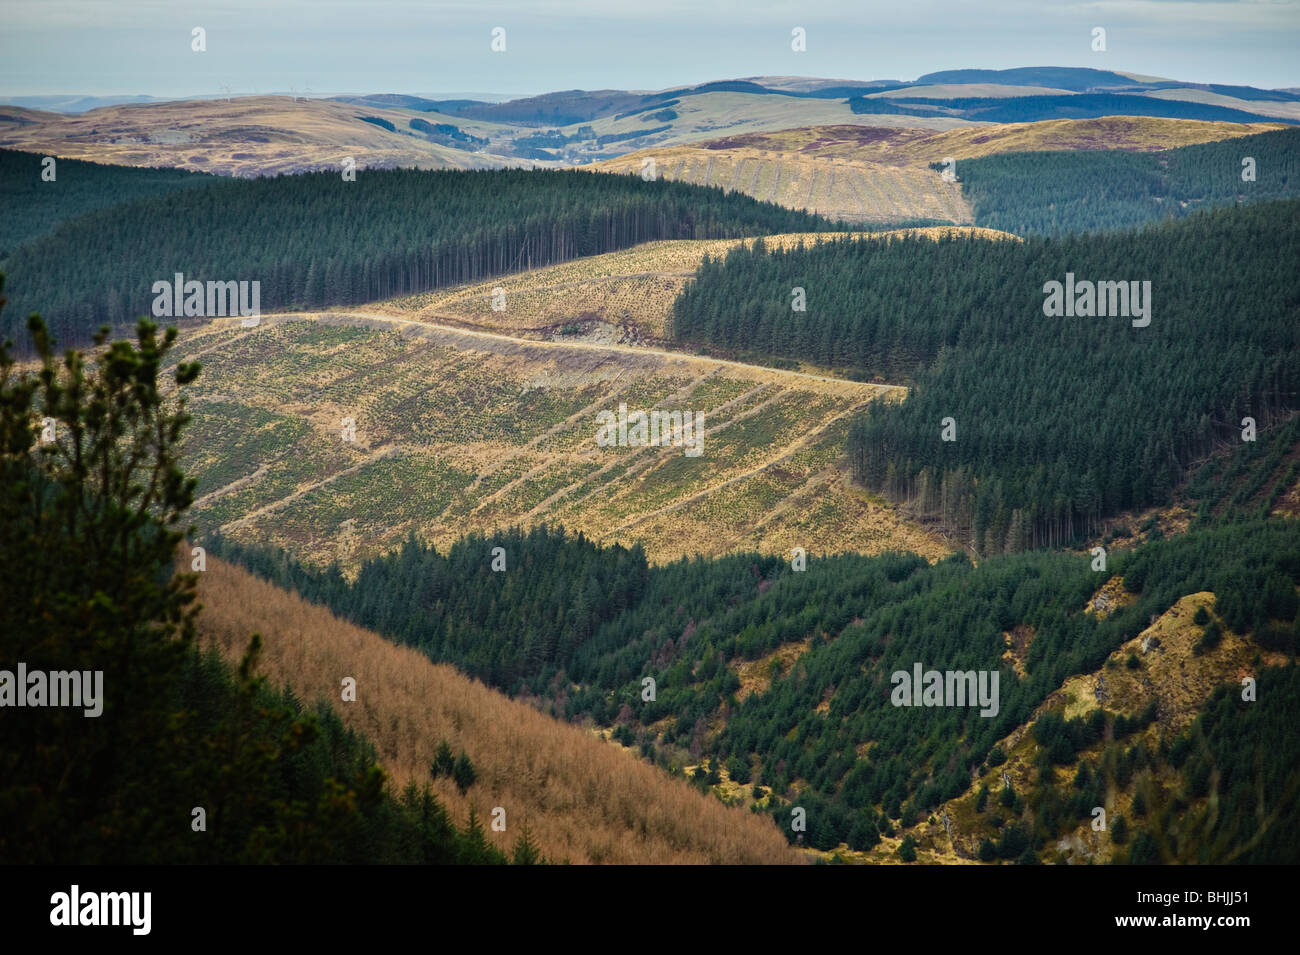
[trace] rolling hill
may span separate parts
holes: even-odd
[[[358,108],[347,103],[282,96],[262,96],[215,100],[197,100],[101,107],[76,115],[0,106],[0,146],[47,155],[129,166],[169,167],[243,177],[296,173],[321,169],[339,170],[347,156],[360,168],[480,169],[532,165],[521,160],[438,145],[410,128],[411,112],[374,107]],[[393,130],[361,118],[370,117],[392,124]]]

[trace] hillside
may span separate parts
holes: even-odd
[[[950,156],[958,160],[997,153],[1075,149],[1149,151],[1221,140],[1282,128],[1279,124],[1245,124],[1146,117],[1116,116],[1086,119],[1063,119],[1032,123],[985,124],[942,131],[915,129],[890,129],[867,126],[808,126],[769,133],[728,136],[702,144],[700,148],[745,149],[772,152],[795,152],[811,158],[840,159],[900,166],[926,166]]]
[[[21,245],[53,230],[65,221],[90,212],[133,199],[164,195],[176,190],[204,186],[212,182],[212,177],[199,173],[165,169],[140,169],[63,159],[53,167],[54,180],[48,181],[42,176],[46,169],[42,156],[0,148],[0,201],[6,213],[0,224],[0,262]]]
[[[252,631],[264,635],[261,669],[274,685],[289,685],[300,699],[328,699],[345,724],[369,738],[394,787],[429,781],[429,768],[441,740],[470,756],[479,779],[463,796],[447,778],[434,781],[433,787],[458,824],[463,824],[472,805],[489,841],[507,850],[526,824],[544,855],[559,862],[620,864],[794,864],[800,861],[770,820],[720,804],[580,728],[555,721],[409,649],[400,648],[213,557],[200,577],[201,635],[236,663]],[[356,679],[356,703],[340,702],[340,681],[345,675]],[[506,809],[506,833],[493,832],[488,824],[494,806]]]
[[[933,219],[961,224],[975,221],[961,182],[949,182],[931,165],[952,157],[956,161],[1002,153],[1057,150],[1150,151],[1233,138],[1278,128],[1267,124],[1212,122],[1166,118],[1117,116],[1089,119],[1064,119],[1033,123],[985,124],[941,131],[854,125],[806,126],[773,132],[735,134],[687,146],[658,146],[595,163],[588,168],[607,172],[644,174],[644,164],[653,160],[656,175],[669,180],[717,186],[790,207],[856,223]],[[951,171],[963,180],[960,167]]]
[[[644,160],[654,160],[657,174],[668,180],[718,186],[791,208],[803,210],[852,223],[887,222],[914,219],[935,219],[960,224],[974,221],[957,185],[943,180],[940,173],[924,168],[865,163],[838,159],[825,160],[799,153],[739,148],[722,148],[711,143],[708,147],[668,147],[639,151],[588,167],[598,171],[641,174]]]
[[[442,545],[475,530],[557,523],[602,542],[641,543],[656,562],[696,553],[712,555],[753,548],[776,554],[801,545],[812,554],[851,549],[874,553],[902,546],[936,558],[948,550],[940,541],[901,522],[879,499],[850,488],[841,453],[853,412],[878,399],[894,400],[900,389],[654,350],[589,342],[527,340],[362,312],[265,316],[257,329],[217,321],[183,336],[176,359],[198,358],[205,367],[191,397],[192,424],[186,460],[199,482],[195,517],[201,536],[218,530],[235,541],[277,544],[314,565],[341,559],[346,567],[395,546],[411,531]],[[705,416],[699,457],[687,456],[685,447],[597,447],[597,413],[673,408]],[[355,441],[341,440],[344,417],[355,419]]]
[[[961,162],[958,170],[963,197],[973,205],[975,220],[982,226],[1010,230],[1022,235],[1110,231],[1181,218],[1202,209],[1300,197],[1300,129],[1288,128],[1229,139],[1151,152],[1134,153],[1087,150],[1006,153]]]
[[[1014,762],[1004,809],[1037,811],[1000,834],[1000,857],[1014,859],[1065,834],[1099,802],[1085,774],[1073,795],[1052,796],[1051,766],[1065,765],[1100,739],[1122,741],[1157,721],[1173,734],[1185,731],[1215,685],[1254,674],[1264,692],[1278,676],[1267,669],[1296,651],[1300,524],[1274,520],[1217,525],[1114,553],[1105,574],[1092,567],[1089,555],[1041,551],[971,563],[959,554],[932,565],[910,554],[841,555],[809,560],[803,572],[778,557],[750,554],[648,567],[637,550],[601,548],[558,531],[469,537],[437,552],[413,540],[381,560],[368,562],[354,583],[261,548],[235,548],[235,556],[255,571],[438,661],[453,663],[576,723],[591,719],[618,741],[671,772],[689,771],[697,786],[775,817],[784,828],[794,806],[807,810],[806,846],[870,851],[935,813],[1005,764],[1037,713],[1028,760],[1040,771],[1043,751],[1053,760],[1031,787]],[[1223,724],[1238,752],[1216,745],[1219,776],[1199,758],[1188,778],[1198,799],[1218,789],[1223,809],[1191,850],[1211,854],[1224,833],[1250,834],[1271,818],[1288,820],[1259,847],[1272,858],[1295,858],[1293,761],[1264,735],[1240,741],[1241,718],[1282,729],[1297,697],[1282,690]],[[979,697],[899,706],[895,675],[915,669],[979,673]],[[1213,617],[1200,617],[1185,596],[1214,592]],[[1154,819],[1179,812],[1173,799],[1150,804]],[[502,573],[490,568],[494,547],[510,557]],[[1010,820],[997,812],[986,824],[997,830]],[[1275,793],[1257,813],[1255,792]],[[658,695],[641,694],[651,676]],[[1093,697],[1112,712],[1094,713]]]
[[[430,142],[409,127],[410,117],[420,114],[381,108],[360,108],[334,101],[280,96],[257,96],[218,100],[196,100],[100,107],[77,115],[0,106],[0,146],[29,152],[126,166],[169,167],[243,177],[342,169],[344,159],[351,156],[358,168],[477,169],[529,164],[487,153],[475,153]],[[393,131],[362,119],[364,115],[392,123]]]
[[[1168,755],[1195,747],[1195,725],[1219,687],[1238,697],[1244,677],[1260,679],[1266,668],[1293,666],[1287,655],[1259,645],[1251,636],[1232,633],[1215,615],[1214,593],[1202,592],[1182,597],[1138,635],[1121,645],[1097,671],[1072,677],[1043,701],[1030,720],[997,744],[1006,761],[980,767],[967,793],[938,807],[930,818],[904,833],[914,838],[920,862],[994,861],[980,854],[981,843],[1010,845],[1004,826],[1017,816],[1014,806],[998,809],[992,801],[1007,786],[1036,805],[1038,813],[1059,811],[1051,804],[1068,802],[1069,823],[1042,843],[1035,854],[1049,863],[1094,864],[1124,860],[1135,851],[1155,851],[1150,861],[1236,862],[1261,842],[1283,848],[1300,790],[1269,790],[1259,815],[1247,822],[1250,837],[1229,843],[1212,838],[1223,818],[1191,784],[1181,759]],[[1054,720],[1096,719],[1102,712],[1111,734],[1052,756],[1047,726]],[[855,861],[886,861],[902,840],[895,838],[866,855],[845,854]],[[1169,806],[1183,818],[1177,826],[1164,832],[1159,810]],[[1150,824],[1153,838],[1136,842],[1122,830]],[[1213,650],[1200,645],[1208,625],[1220,628],[1221,636]],[[1259,705],[1274,715],[1289,704],[1273,694]],[[1104,807],[1109,825],[1100,831],[1092,826],[1094,805]],[[1214,781],[1232,779],[1234,766],[1215,762]],[[1107,597],[1089,601],[1092,612],[1104,615]],[[1132,600],[1117,578],[1106,588]],[[1116,817],[1125,819],[1116,836]]]

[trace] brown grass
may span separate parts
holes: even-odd
[[[340,169],[345,156],[354,158],[357,167],[490,168],[511,165],[531,166],[530,162],[451,148],[429,142],[421,136],[408,135],[411,112],[322,100],[273,95],[103,107],[80,114],[62,114],[33,110],[5,109],[10,121],[0,120],[0,146],[65,158],[127,166],[170,167],[243,177],[299,172],[321,168]],[[392,132],[356,118],[362,115],[380,117],[391,121],[399,132]]]
[[[260,631],[265,641],[260,671],[275,685],[290,684],[302,699],[328,698],[347,725],[371,739],[394,787],[426,781],[437,744],[445,737],[453,749],[467,751],[480,777],[464,798],[445,778],[433,785],[456,821],[463,824],[472,803],[486,826],[494,806],[506,809],[507,832],[485,834],[507,849],[526,821],[546,857],[575,863],[662,864],[796,864],[802,861],[769,818],[727,807],[579,727],[554,720],[408,648],[401,648],[211,556],[200,579],[201,634],[233,662],[243,653],[251,633]],[[357,680],[357,702],[340,701],[340,681],[347,675]]]
[[[1030,123],[968,125],[941,131],[912,128],[889,128],[852,125],[812,126],[775,132],[733,136],[696,145],[712,150],[751,149],[774,156],[793,152],[808,158],[836,159],[896,166],[925,166],[949,156],[959,160],[1006,152],[1081,149],[1114,149],[1136,151],[1152,151],[1227,139],[1283,128],[1285,124],[1212,122],[1166,118],[1113,116],[1078,120],[1064,119]]]

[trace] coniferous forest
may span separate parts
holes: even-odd
[[[911,384],[906,402],[875,407],[856,422],[848,446],[859,480],[909,504],[961,542],[984,554],[1065,543],[1091,533],[1105,515],[1165,502],[1195,461],[1240,442],[1246,417],[1263,433],[1295,410],[1300,387],[1300,288],[1273,280],[1300,262],[1300,202],[1291,200],[1202,213],[1184,220],[1111,235],[996,241],[966,238],[839,241],[788,250],[736,248],[724,260],[707,262],[674,305],[673,334],[679,342],[710,344],[738,354],[763,353],[844,369],[855,377]],[[1065,282],[1069,273],[1081,281],[1150,282],[1149,325],[1134,328],[1137,317],[1045,316],[1045,282]],[[791,290],[806,289],[807,311],[791,310]]]
[[[1091,150],[1008,153],[963,160],[956,164],[963,194],[971,202],[976,224],[1025,236],[1113,231],[1187,216],[1206,208],[1300,196],[1300,129],[1287,129],[1214,142],[1153,152]]]
[[[603,549],[559,531],[514,532],[459,541],[445,557],[411,539],[397,553],[366,563],[353,583],[333,568],[313,571],[280,552],[213,539],[213,549],[357,623],[484,677],[502,690],[532,696],[559,718],[593,721],[670,771],[692,761],[726,766],[731,779],[758,787],[773,815],[788,816],[790,783],[804,780],[798,803],[810,811],[809,844],[869,849],[882,833],[910,824],[966,791],[973,771],[996,763],[995,746],[1071,675],[1098,669],[1114,650],[1143,631],[1150,619],[1185,594],[1212,590],[1223,626],[1294,655],[1299,623],[1300,531],[1293,520],[1222,523],[1118,553],[1109,569],[1137,599],[1104,620],[1082,611],[1100,582],[1087,557],[1048,551],[995,558],[974,566],[961,554],[933,565],[911,554],[819,558],[799,573],[779,558],[749,554],[647,567],[642,556],[617,548]],[[1290,762],[1271,753],[1294,701],[1281,692],[1251,711],[1221,701],[1210,725],[1191,731],[1233,740],[1197,757],[1232,782],[1231,814],[1220,813],[1211,829],[1163,851],[1200,851],[1212,862],[1218,838],[1263,827],[1246,792],[1277,794],[1267,812],[1295,815],[1300,793],[1286,789]],[[920,659],[962,669],[1000,671],[1000,710],[987,718],[974,708],[903,709],[891,704],[889,674]],[[1124,739],[1154,718],[1149,714],[1074,728],[1065,755],[1048,725],[1040,733],[1062,763],[1105,736],[1116,750],[1104,758],[1181,767],[1186,749],[1129,755]],[[1035,789],[1025,839],[1012,858],[1086,819],[1096,799],[1057,800],[1047,783]],[[810,646],[790,669],[774,671],[765,693],[743,694],[737,666],[806,639]],[[1250,850],[1254,860],[1296,860],[1287,828],[1270,827]],[[1037,631],[1021,677],[1002,659],[1005,632],[1026,626]],[[527,571],[527,582],[489,570],[496,546]],[[657,684],[652,702],[643,693],[647,676]],[[709,725],[721,712],[726,726],[715,735]]]

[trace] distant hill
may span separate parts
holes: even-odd
[[[1094,118],[1106,116],[1145,116],[1213,121],[1256,122],[1278,121],[1300,124],[1300,118],[1278,117],[1214,104],[1197,102],[1192,98],[1167,98],[1151,95],[1092,92],[1062,95],[1000,96],[972,98],[915,98],[885,100],[880,97],[851,97],[848,103],[855,113],[897,113],[919,117],[946,116],[976,122],[1034,122],[1067,118]]]
[[[1290,91],[1187,82],[1087,69],[1035,67],[1010,70],[953,70],[927,74],[912,82],[775,76],[717,80],[649,92],[571,89],[500,101],[487,94],[452,94],[448,98],[383,92],[312,100],[296,96],[197,97],[184,101],[105,106],[78,113],[54,112],[95,102],[86,98],[27,98],[14,107],[0,107],[0,145],[45,154],[131,165],[179,167],[239,176],[275,175],[336,166],[349,156],[361,167],[480,168],[584,165],[643,150],[689,145],[706,140],[814,126],[846,125],[943,130],[979,124],[1128,116],[1243,123],[1273,122],[1300,123],[1300,96]],[[411,125],[414,118],[429,124],[438,132]]]
[[[916,80],[916,85],[939,84],[996,84],[1010,86],[1038,86],[1084,92],[1100,88],[1131,87],[1135,85],[1132,78],[1115,72],[1086,68],[1054,67],[1025,67],[1000,70],[978,69],[963,69],[940,71],[923,75]]]
[[[933,219],[959,224],[975,222],[961,185],[946,180],[931,164],[946,158],[962,160],[981,155],[1042,150],[1145,151],[1242,136],[1258,131],[1279,128],[1277,124],[1244,124],[1141,117],[1106,117],[1093,119],[969,126],[944,131],[845,125],[815,126],[781,131],[738,134],[685,146],[656,146],[585,167],[602,172],[641,173],[645,162],[654,160],[656,174],[666,179],[722,187],[776,203],[855,223],[892,222],[909,219]]]
[[[532,165],[517,159],[447,147],[431,142],[408,125],[415,112],[316,99],[266,96],[216,100],[197,100],[105,107],[74,115],[0,107],[0,146],[48,155],[135,166],[166,166],[240,177],[295,173],[326,168],[338,171],[349,156],[359,168],[413,167],[439,169],[499,168],[508,165]],[[394,124],[392,132],[359,117],[372,116]]]

